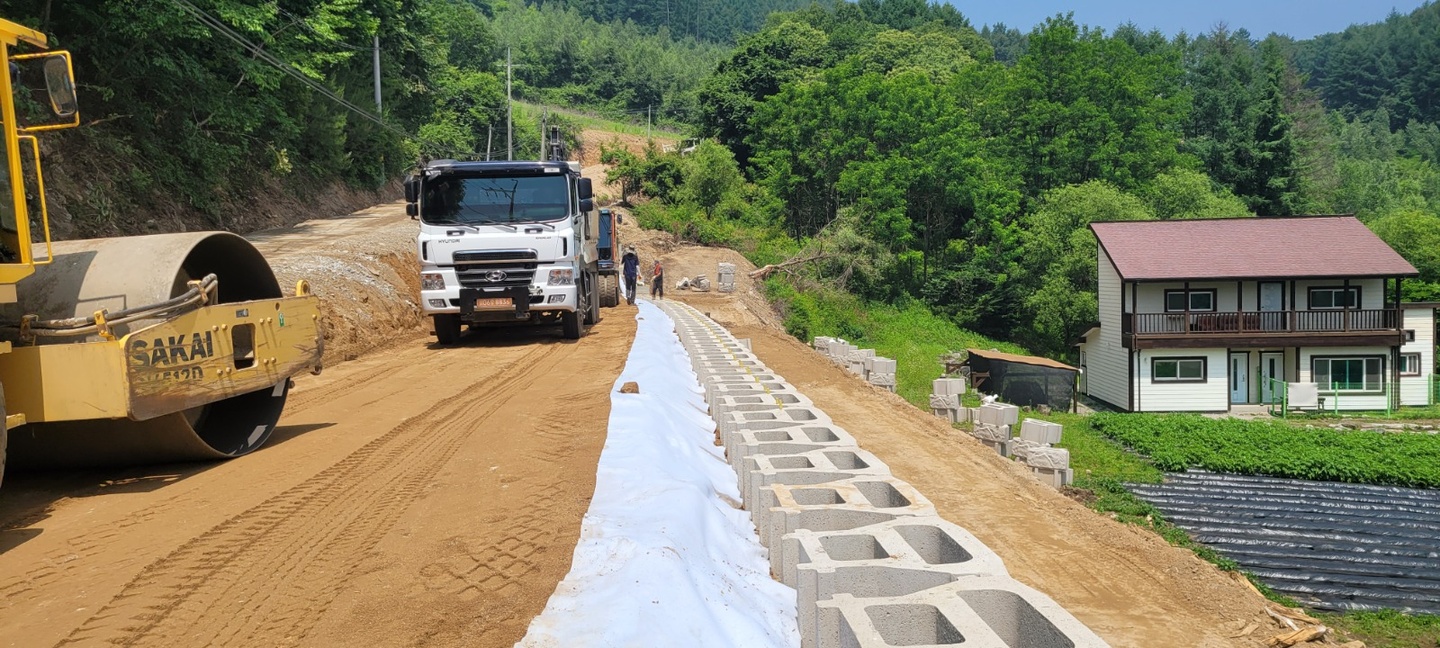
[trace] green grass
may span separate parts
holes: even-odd
[[[1238,419],[1214,419],[1196,415],[1178,414],[1159,415],[1102,413],[1092,416],[1091,423],[1096,430],[1147,457],[1161,470],[1178,471],[1196,467],[1221,472],[1356,483],[1416,487],[1440,487],[1440,435],[1416,434],[1387,434],[1370,431],[1341,431],[1323,427],[1300,427],[1277,421],[1254,421]]]
[[[1354,639],[1364,641],[1369,648],[1435,648],[1440,645],[1440,615],[1407,615],[1393,611],[1376,612],[1351,612],[1343,614],[1321,614],[1317,616],[1321,621]]]

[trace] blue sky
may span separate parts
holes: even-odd
[[[1157,28],[1169,36],[1183,30],[1193,34],[1208,31],[1217,23],[1224,22],[1232,29],[1246,28],[1257,38],[1276,32],[1303,39],[1330,32],[1341,31],[1352,23],[1382,22],[1392,9],[1406,14],[1423,4],[1423,0],[1182,0],[1008,0],[1001,2],[990,0],[943,0],[959,8],[977,29],[984,25],[1001,22],[1026,32],[1049,16],[1073,11],[1078,23],[1101,27],[1109,31],[1128,20],[1145,29]]]

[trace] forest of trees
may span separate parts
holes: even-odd
[[[726,209],[693,211],[692,219],[742,214],[752,222],[772,224],[811,249],[847,250],[811,265],[812,278],[837,284],[867,299],[892,303],[918,299],[967,328],[1054,355],[1069,354],[1072,340],[1095,320],[1095,243],[1085,226],[1095,220],[1195,218],[1355,213],[1420,269],[1423,280],[1405,283],[1409,299],[1440,298],[1440,169],[1437,165],[1435,103],[1440,5],[1429,4],[1406,16],[1305,42],[1218,26],[1206,33],[1171,38],[1127,24],[1107,33],[1058,15],[1024,34],[1002,25],[977,30],[943,6],[877,1],[811,7],[771,18],[764,29],[742,40],[699,89],[700,127],[730,152],[748,183],[735,183],[736,196],[717,200]],[[667,167],[658,160],[630,165],[633,174]],[[718,231],[712,224],[687,225],[691,232]]]

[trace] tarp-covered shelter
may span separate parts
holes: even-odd
[[[1070,411],[1074,405],[1077,368],[1047,358],[973,349],[967,349],[972,386],[978,391],[997,395],[1002,401],[1016,405],[1036,407],[1044,405],[1055,411]]]

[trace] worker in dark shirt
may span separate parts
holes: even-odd
[[[634,305],[636,293],[636,283],[638,275],[639,261],[633,247],[627,247],[622,259],[625,293],[627,300],[627,304]]]

